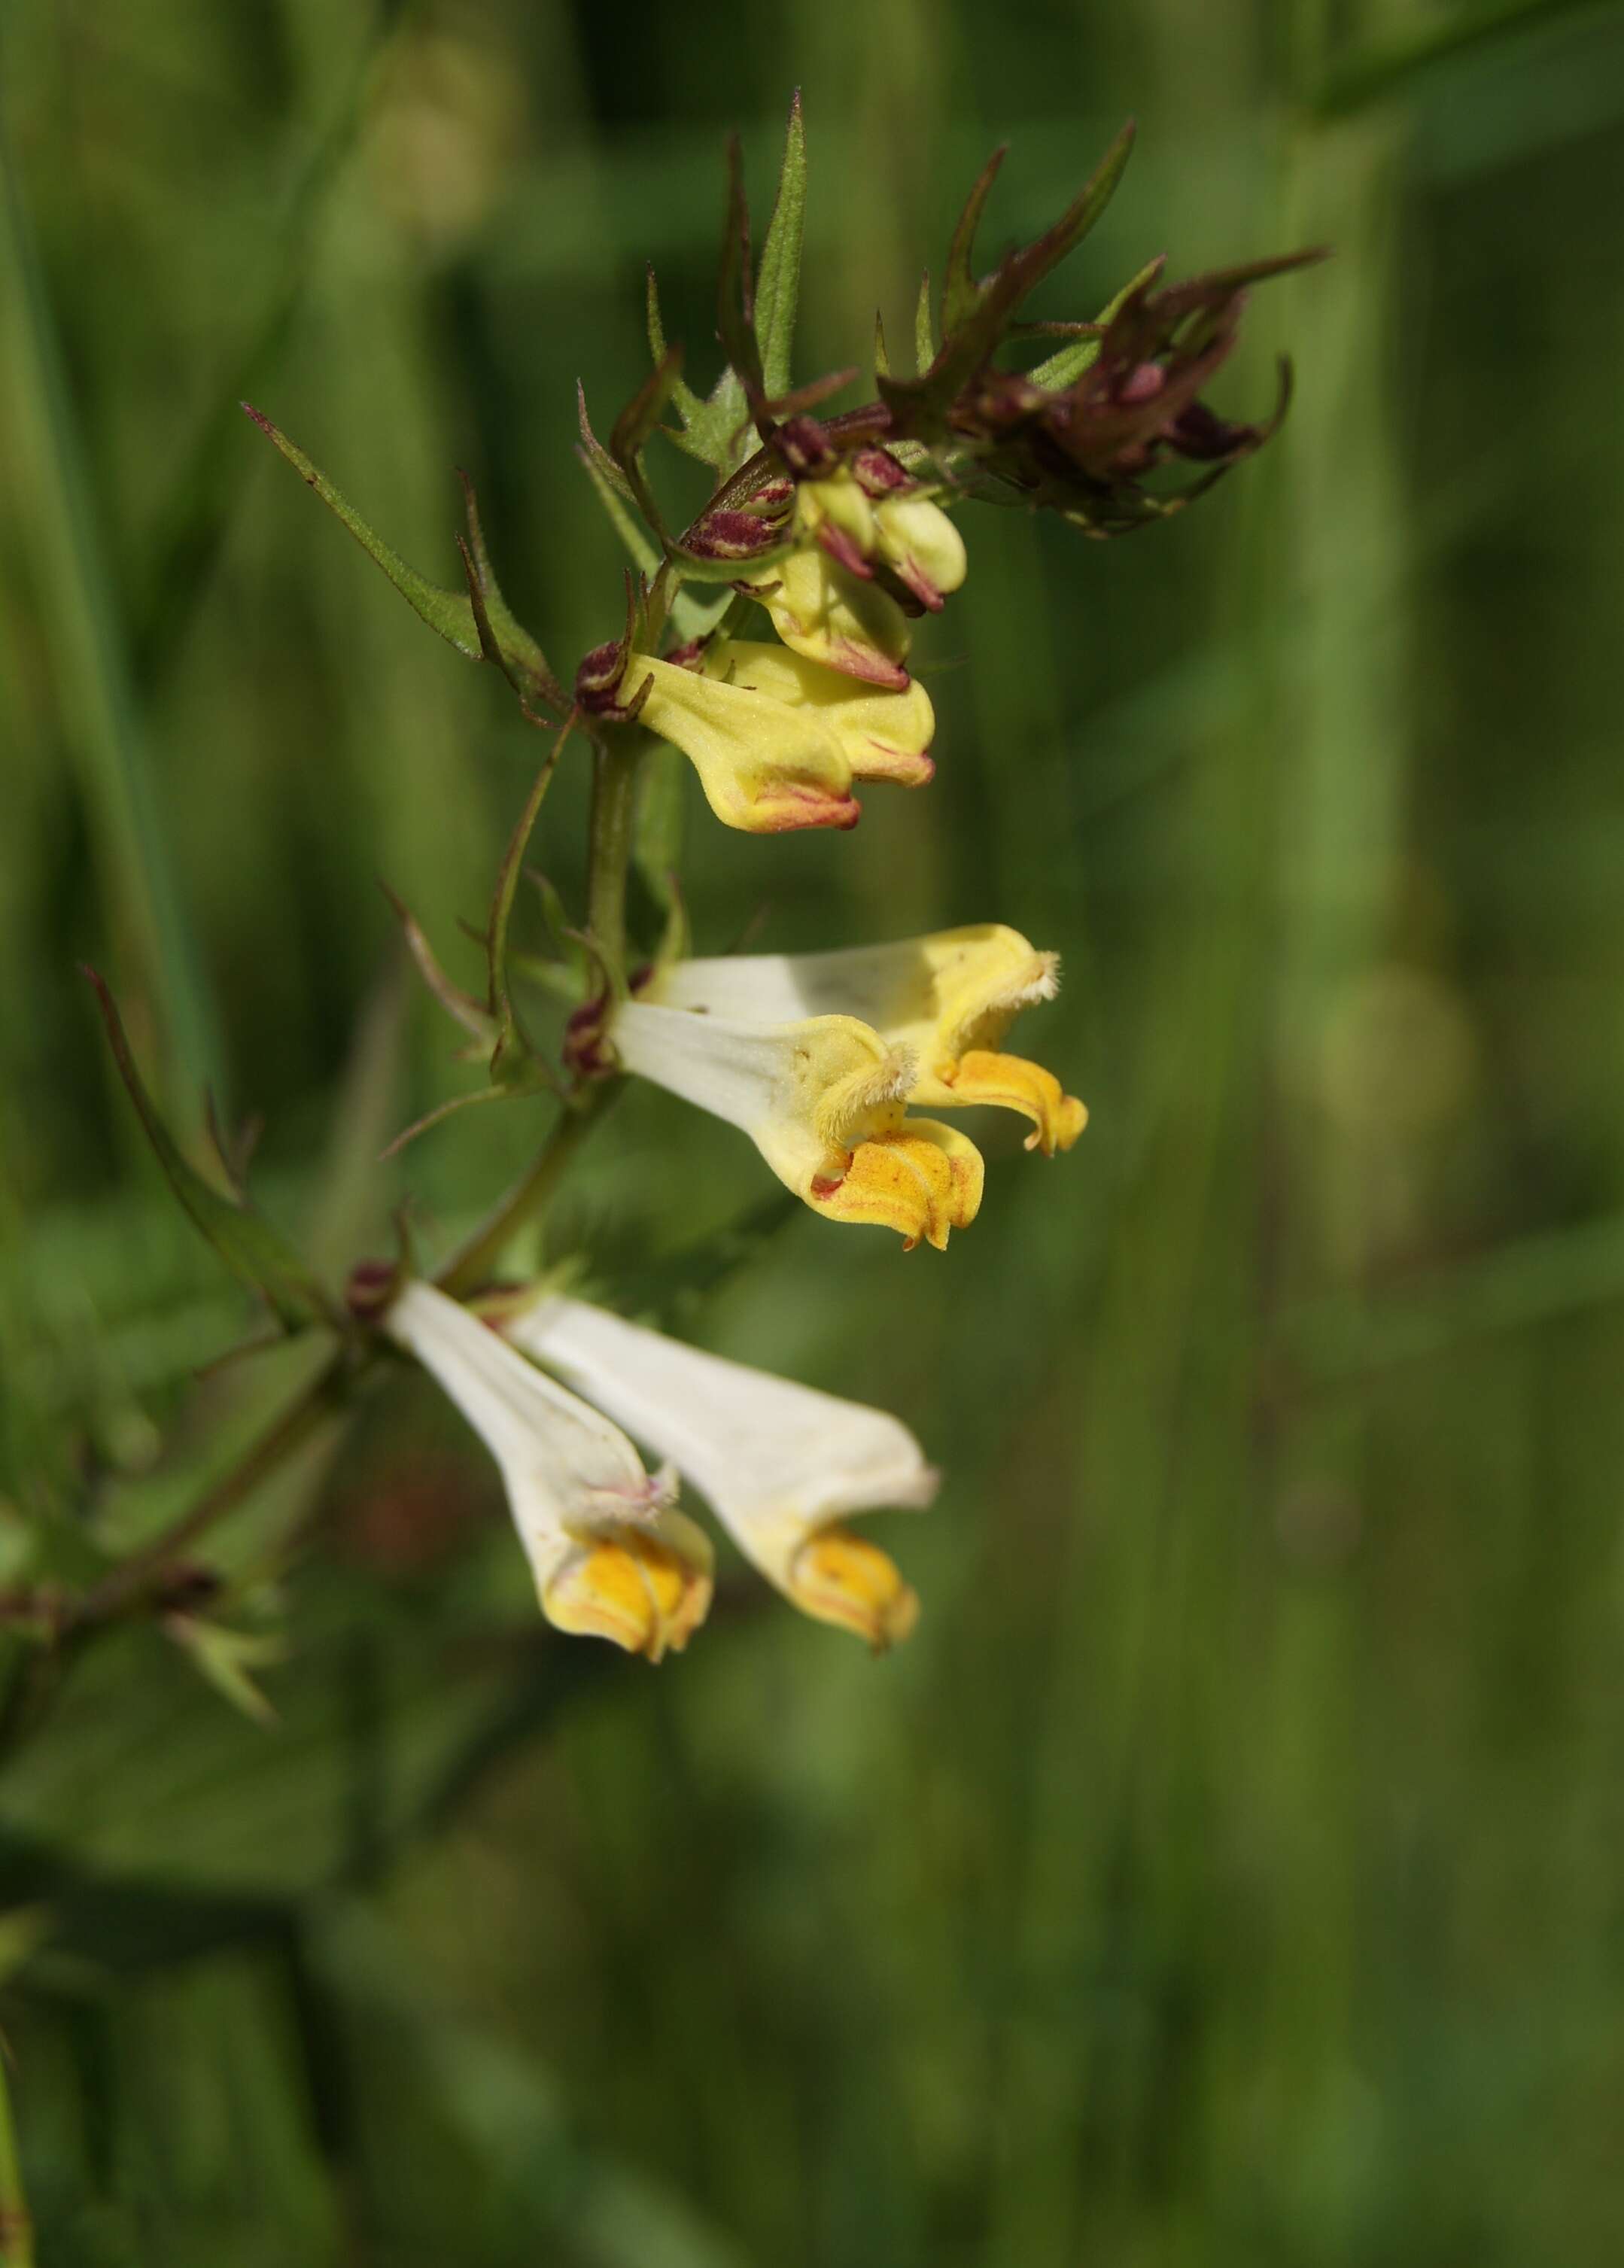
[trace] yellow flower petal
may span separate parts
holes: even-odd
[[[806,657],[846,674],[892,690],[904,690],[910,681],[904,665],[912,637],[906,616],[890,593],[838,564],[820,548],[813,546],[792,553],[764,571],[759,582],[747,586],[766,609],[784,643]]]
[[[934,612],[941,608],[944,595],[959,588],[966,578],[967,557],[963,536],[949,517],[934,503],[912,495],[888,497],[874,507],[877,551],[922,604]]]
[[[824,526],[831,526],[864,561],[875,551],[877,537],[875,507],[847,468],[830,476],[801,482],[796,491],[796,529],[815,540]]]
[[[936,1061],[957,1059],[971,1050],[996,1049],[1020,1011],[1054,998],[1059,989],[1059,958],[1053,952],[1036,951],[1020,933],[1002,924],[987,924],[936,934],[919,942],[931,970]]]
[[[648,687],[640,714],[643,724],[684,752],[694,764],[711,808],[723,823],[746,831],[771,832],[820,827],[847,828],[855,824],[860,811],[850,792],[852,768],[838,736],[812,708],[790,704],[754,686],[725,682],[712,675],[634,652],[624,674],[623,686],[629,698]]]
[[[1072,1148],[1087,1123],[1088,1111],[1081,1101],[1065,1094],[1054,1075],[1042,1066],[1015,1056],[978,1049],[967,1053],[954,1065],[946,1067],[939,1073],[956,1101],[964,1104],[986,1104],[1013,1108],[1031,1119],[1035,1131],[1026,1138],[1025,1147],[1040,1149],[1045,1157]]]
[[[967,1226],[978,1211],[983,1189],[984,1164],[975,1145],[956,1130],[931,1120],[910,1118],[856,1145],[843,1177],[814,1180],[808,1200],[828,1219],[890,1227],[905,1238],[904,1248],[912,1250],[922,1237],[938,1250],[946,1248],[951,1228]]]
[[[752,641],[720,641],[705,656],[705,674],[739,689],[769,696],[790,711],[803,711],[802,731],[814,717],[831,732],[853,777],[924,785],[933,778],[935,766],[927,753],[936,721],[929,696],[917,681],[906,680],[901,690],[875,691],[848,675],[784,646]]]
[[[664,1537],[629,1527],[613,1535],[588,1538],[547,1586],[543,1595],[543,1609],[555,1626],[568,1633],[598,1636],[657,1663],[668,1650],[680,1652],[706,1614],[712,1594],[708,1550],[684,1554]]]
[[[794,1601],[813,1616],[853,1631],[879,1653],[907,1638],[918,1619],[919,1600],[886,1553],[838,1524],[817,1531],[800,1550],[791,1565],[789,1587]]]

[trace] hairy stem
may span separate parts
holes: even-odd
[[[626,740],[617,735],[614,743],[599,743],[595,748],[588,860],[587,924],[616,995],[624,994],[626,976],[625,892],[632,842],[635,792],[640,747],[636,740]]]

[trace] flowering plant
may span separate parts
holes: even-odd
[[[795,1604],[882,1648],[908,1633],[919,1602],[890,1557],[845,1524],[853,1513],[927,1504],[937,1477],[900,1419],[705,1354],[566,1293],[557,1276],[513,1284],[500,1270],[520,1230],[540,1217],[605,1108],[629,1079],[657,1083],[746,1135],[786,1189],[829,1221],[879,1226],[941,1251],[978,1212],[985,1163],[973,1140],[940,1114],[986,1105],[1018,1113],[1045,1159],[1073,1149],[1088,1114],[1053,1071],[1004,1047],[1016,1016],[1055,996],[1059,956],[998,920],[801,955],[694,956],[675,873],[654,867],[665,917],[659,939],[633,934],[626,889],[651,751],[662,742],[690,762],[714,819],[743,835],[856,825],[868,783],[924,790],[934,777],[934,707],[912,667],[913,628],[964,585],[970,563],[958,512],[984,502],[1049,512],[1097,539],[1176,513],[1269,438],[1287,398],[1262,423],[1232,423],[1207,406],[1204,390],[1234,346],[1249,285],[1310,255],[1258,262],[1169,287],[1153,261],[1086,320],[1026,321],[1029,296],[1094,226],[1124,172],[1129,129],[1055,225],[978,276],[974,240],[1000,160],[978,180],[952,238],[939,293],[920,290],[913,375],[901,375],[877,333],[872,401],[833,410],[852,371],[795,383],[791,367],[806,191],[805,136],[796,101],[773,212],[757,260],[734,146],[717,303],[724,369],[706,395],[691,388],[648,280],[649,374],[601,441],[580,401],[580,460],[629,555],[619,628],[562,678],[501,595],[469,488],[460,590],[434,585],[400,559],[307,457],[257,409],[248,413],[442,638],[499,673],[549,744],[498,866],[485,930],[484,992],[458,987],[410,912],[396,907],[409,952],[486,1079],[408,1131],[484,1098],[552,1110],[530,1167],[460,1247],[424,1268],[405,1233],[394,1260],[358,1262],[337,1296],[254,1208],[223,1143],[226,1189],[190,1163],[146,1094],[108,990],[95,978],[119,1067],[178,1197],[285,1331],[328,1335],[327,1366],[228,1481],[161,1539],[59,1610],[69,1631],[140,1606],[173,1608],[197,1538],[327,1413],[395,1359],[419,1364],[483,1437],[497,1463],[547,1619],[655,1660],[690,1640],[712,1601],[712,1543],[675,1500],[683,1481],[696,1486],[744,1555]],[[592,764],[587,896],[574,920],[544,885],[557,953],[541,963],[513,948],[513,914],[544,798],[565,760]],[[650,464],[658,442],[706,467],[711,493],[685,526],[669,518]],[[244,1656],[188,1601],[188,1631],[240,1690]]]

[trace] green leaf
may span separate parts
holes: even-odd
[[[484,657],[499,667],[523,703],[535,697],[560,713],[567,704],[541,648],[513,615],[504,599],[488,556],[474,486],[466,472],[457,474],[464,493],[467,536],[458,539],[467,576],[469,600]]]
[[[403,941],[425,986],[454,1021],[487,1049],[495,1045],[498,1027],[488,1009],[453,981],[446,972],[422,928],[405,904],[385,885],[384,891],[401,926]]]
[[[591,430],[583,389],[578,385],[578,415],[581,438],[576,450],[605,512],[641,574],[652,578],[660,565],[660,555],[629,509],[634,501],[631,482]]]
[[[182,1206],[233,1273],[264,1297],[285,1329],[296,1330],[314,1321],[335,1321],[327,1299],[295,1250],[241,1198],[230,1198],[207,1182],[184,1156],[156,1108],[141,1078],[112,994],[100,974],[86,965],[83,972],[94,988],[117,1068],[162,1168]]]
[[[166,1618],[165,1631],[221,1697],[252,1721],[265,1727],[275,1723],[277,1712],[252,1672],[285,1660],[289,1646],[284,1634],[276,1631],[246,1632],[190,1616],[173,1614]]]
[[[1007,145],[1000,145],[991,156],[971,189],[956,225],[949,249],[943,282],[942,321],[943,332],[951,336],[973,311],[981,294],[971,270],[975,237],[986,201],[1007,152]]]
[[[669,541],[664,520],[642,470],[641,456],[682,374],[683,350],[677,346],[668,348],[663,360],[647,377],[617,417],[611,431],[608,454],[621,475],[643,519],[664,544]]]
[[[708,399],[703,400],[679,377],[672,387],[671,400],[683,421],[682,429],[661,428],[685,453],[723,474],[732,471],[740,459],[735,438],[746,416],[742,391],[732,370],[726,370]],[[659,306],[654,274],[651,266],[647,276],[646,314],[649,344],[657,365],[664,360],[668,351]]]
[[[753,287],[749,261],[749,222],[743,183],[742,144],[736,134],[728,144],[728,192],[719,275],[718,332],[729,364],[742,386],[744,399],[752,408],[764,396],[765,384],[754,319]]]
[[[988,291],[995,290],[1006,269],[1010,269],[1017,302],[1079,245],[1101,217],[1115,192],[1130,157],[1136,131],[1135,122],[1129,119],[1117,135],[1096,169],[1067,210],[1049,231],[1001,267]]]
[[[652,360],[657,369],[668,360],[668,350],[659,300],[656,274],[652,262],[646,267],[646,323]],[[679,374],[672,388],[672,399],[686,426],[691,426],[704,416],[705,403]]]
[[[931,303],[931,276],[928,269],[923,272],[916,306],[914,333],[917,375],[922,379],[934,362],[938,350],[934,332]]]
[[[975,226],[996,166],[992,160],[973,188],[956,234],[949,262],[952,281],[944,291],[944,307],[961,310],[959,320],[946,320],[944,342],[924,376],[912,382],[882,381],[880,390],[904,437],[940,437],[948,406],[993,350],[1030,290],[1079,244],[1104,210],[1118,182],[1131,151],[1134,129],[1130,121],[1117,136],[1096,172],[1059,220],[1034,242],[1010,254],[970,297],[969,260]]]
[[[797,88],[793,99],[776,199],[760,261],[756,291],[755,318],[764,387],[770,398],[787,393],[791,383],[791,362],[802,254],[807,186],[806,145],[801,93]]]
[[[243,409],[342,522],[426,624],[470,660],[487,659],[474,600],[466,591],[458,593],[434,585],[402,560],[364,519],[326,475],[261,411],[244,401]],[[557,686],[540,646],[506,608],[490,565],[470,486],[465,481],[469,520],[468,548],[483,605],[500,652],[500,664],[519,688],[555,707],[562,707]]]
[[[724,371],[706,401],[707,423],[715,436],[718,468],[728,474],[739,468],[756,446],[756,436],[750,420],[744,387],[737,372],[730,366]]]

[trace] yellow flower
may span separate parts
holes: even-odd
[[[799,546],[790,556],[743,583],[767,609],[784,643],[803,655],[849,674],[897,689],[905,682],[911,633],[904,607],[874,576],[876,565],[904,586],[918,607],[935,611],[966,577],[963,540],[950,519],[888,451],[870,447],[836,463],[815,446],[810,456],[824,459],[824,470],[804,469],[796,484],[794,527]]]
[[[578,1300],[554,1295],[510,1317],[503,1327],[517,1346],[547,1366],[678,1469],[707,1499],[737,1545],[761,1572],[806,1612],[857,1633],[877,1651],[906,1637],[917,1616],[918,1599],[889,1556],[844,1524],[851,1513],[882,1506],[919,1508],[933,1500],[938,1478],[910,1431],[892,1416],[702,1351]]]
[[[968,569],[964,541],[956,525],[940,507],[922,497],[904,495],[883,498],[875,508],[878,555],[920,602],[932,611],[940,610],[945,596],[962,586]]]
[[[921,1238],[943,1249],[952,1228],[968,1225],[979,1207],[983,1174],[981,1155],[963,1136],[934,1120],[908,1118],[904,1106],[918,1069],[912,1051],[890,1047],[866,1024],[848,1015],[828,1015],[771,1025],[634,1000],[616,1007],[605,1030],[623,1068],[663,1086],[746,1131],[777,1175],[816,1210],[832,1219],[884,1226],[902,1233],[910,1250]]]
[[[1072,1147],[1087,1121],[1086,1108],[1039,1064],[1000,1051],[1002,1040],[1022,1008],[1053,998],[1058,989],[1058,957],[1035,949],[1016,932],[1000,924],[981,924],[888,945],[800,956],[749,956],[678,961],[658,973],[644,998],[676,1008],[769,1026],[809,1018],[859,1019],[890,1049],[912,1059],[906,1101],[934,1109],[988,1103],[1015,1109],[1032,1122],[1026,1145],[1048,1154]]]
[[[402,1287],[382,1319],[385,1332],[422,1364],[484,1439],[501,1472],[513,1519],[531,1564],[543,1610],[551,1623],[566,1632],[599,1636],[657,1662],[667,1650],[680,1651],[709,1609],[713,1553],[702,1530],[674,1507],[674,1476],[648,1476],[632,1444],[611,1421],[545,1376],[468,1310],[428,1284],[412,1279]]]
[[[896,575],[922,607],[938,612],[946,595],[962,587],[968,569],[964,541],[951,519],[883,452],[868,451],[828,475],[801,481],[796,493],[796,527],[860,579],[875,561]]]
[[[905,663],[911,643],[910,624],[898,602],[875,582],[864,578],[814,545],[794,550],[752,579],[741,578],[742,584],[765,608],[781,640],[798,653],[849,676],[897,692],[910,682]]]
[[[934,773],[927,751],[935,723],[925,688],[904,676],[902,691],[878,692],[773,644],[722,640],[705,652],[701,667],[690,669],[632,652],[620,683],[626,701],[634,701],[646,683],[639,719],[691,758],[712,809],[726,825],[757,832],[855,825],[860,809],[851,790],[854,779],[923,785]]]

